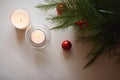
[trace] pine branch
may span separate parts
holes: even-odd
[[[87,64],[82,68],[84,69],[91,65],[93,63],[94,63],[95,60],[102,54],[103,54],[104,48],[102,45],[99,49],[97,49],[98,47],[93,49],[86,57],[90,59],[88,61]]]
[[[91,58],[83,68],[84,69],[91,65],[93,62],[94,64],[94,62],[97,58],[99,55],[97,52],[95,56],[94,54],[94,57]]]
[[[57,30],[62,29],[63,31],[63,28],[67,28],[71,25],[74,25],[76,21],[80,20],[78,18],[77,20],[75,15],[66,15],[69,13],[64,13],[63,15],[59,15],[54,17],[49,18],[49,20],[53,20],[51,21],[57,25],[53,28],[51,29],[59,29]]]
[[[100,0],[102,1],[96,0],[59,0],[59,2],[56,0],[52,0],[54,1],[49,0],[48,4],[41,4],[37,6],[36,7],[42,10],[46,11],[54,8],[58,8],[59,7],[58,4],[61,3],[63,4],[62,10],[61,8],[62,14],[56,16],[52,16],[52,18],[48,18],[56,25],[51,29],[59,30],[63,30],[67,28],[71,25],[74,25],[73,28],[76,32],[76,41],[77,43],[82,42],[93,42],[94,46],[93,45],[94,49],[87,55],[88,63],[83,67],[85,68],[91,65],[100,55],[104,53],[104,51],[108,52],[112,52],[110,53],[110,57],[114,57],[114,55],[118,55],[116,56],[120,57],[117,53],[114,53],[114,50],[118,47],[116,47],[120,42],[117,41],[120,39],[120,5],[120,0]],[[75,24],[75,23],[80,21],[81,20],[87,20],[87,21],[90,26],[84,27],[82,24],[83,28],[81,29],[80,29],[79,25]],[[118,63],[120,62],[120,58],[119,57],[117,61]]]
[[[65,22],[64,23],[52,28],[51,30],[54,30],[52,29],[56,30],[60,30],[61,29],[62,30],[70,26],[68,26],[68,21],[67,21]]]
[[[35,7],[38,8],[42,10],[47,11],[56,7],[57,5],[57,3],[53,3],[49,4],[40,4]]]

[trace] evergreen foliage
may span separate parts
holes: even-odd
[[[118,58],[116,62],[119,63],[120,63],[120,55],[118,51],[117,53],[117,50],[120,46],[120,0],[83,0],[47,0],[46,4],[40,4],[37,6],[36,7],[40,9],[46,11],[55,8],[57,8],[58,4],[61,3],[63,4],[62,13],[61,15],[56,15],[49,19],[53,21],[52,22],[56,24],[56,26],[52,29],[64,29],[70,27],[68,26],[73,26],[73,28],[76,32],[76,42],[93,42],[93,48],[89,54],[85,57],[88,59],[88,63],[83,67],[85,68],[92,64],[99,56],[105,53],[110,53],[108,54],[112,57],[117,56]],[[82,29],[76,24],[75,23],[80,21],[81,20],[86,20],[88,24],[88,26],[87,27],[83,25]]]

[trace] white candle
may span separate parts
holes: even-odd
[[[45,33],[42,31],[38,29],[39,30],[34,30],[31,34],[31,38],[32,42],[36,44],[40,44],[44,42],[45,40]]]
[[[28,13],[23,9],[18,9],[14,11],[11,15],[11,21],[14,26],[18,29],[25,29],[29,26],[30,22],[30,18]]]

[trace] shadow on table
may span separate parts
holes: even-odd
[[[72,55],[72,50],[67,51],[63,50],[63,55],[65,59],[71,59]]]
[[[21,30],[15,29],[16,30],[16,34],[18,42],[20,43],[24,42],[25,38],[25,30]]]

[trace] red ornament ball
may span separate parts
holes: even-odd
[[[62,3],[58,3],[56,10],[58,15],[61,15],[64,11],[65,5]]]
[[[70,41],[68,40],[66,40],[62,42],[62,48],[67,51],[71,49],[72,45]]]
[[[62,10],[61,12],[58,8],[56,8],[57,14],[60,15],[62,14]]]

